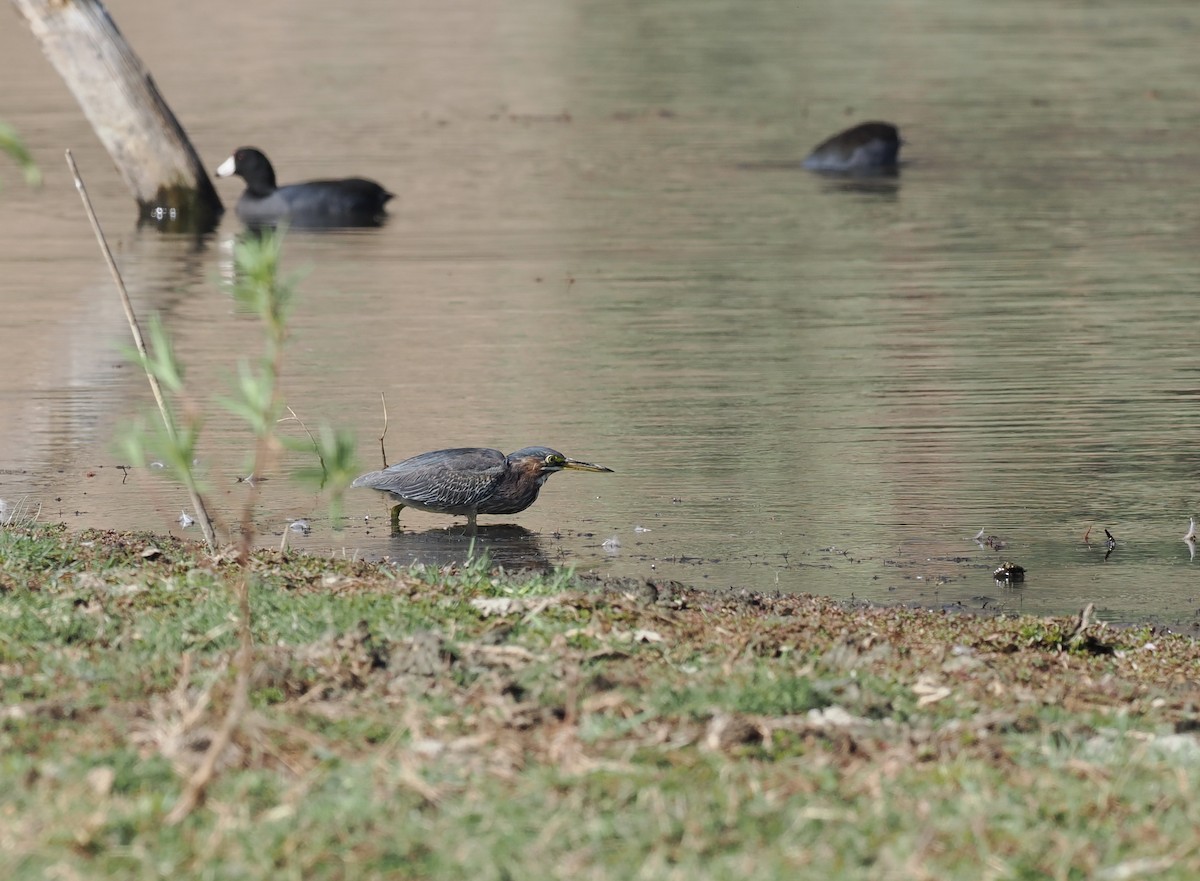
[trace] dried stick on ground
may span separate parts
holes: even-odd
[[[115,282],[137,351],[144,360],[148,355],[138,322],[127,290],[98,220],[70,149],[66,151],[66,160],[72,174],[100,249]],[[201,496],[193,487],[189,486],[188,490],[192,505],[210,551],[216,551],[216,540],[214,528]],[[174,441],[176,437],[176,426],[168,408],[158,381],[151,371],[147,370],[146,374],[169,437]]]
[[[231,741],[234,732],[241,721],[248,703],[249,682],[252,656],[251,634],[248,627],[242,627],[238,649],[234,661],[236,678],[230,704],[221,726],[214,736],[200,765],[188,780],[183,792],[166,818],[168,825],[176,825],[187,817],[200,802],[214,774],[217,763]],[[244,569],[238,590],[239,604],[248,603],[248,574]],[[249,613],[248,606],[242,609],[242,620],[247,621]]]

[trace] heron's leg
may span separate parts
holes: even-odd
[[[390,518],[391,532],[394,536],[401,532],[399,522],[399,518],[400,512],[404,506],[403,504],[395,504],[390,510]]]

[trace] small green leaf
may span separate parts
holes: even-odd
[[[29,186],[40,186],[42,179],[41,173],[32,156],[16,132],[16,130],[6,123],[0,121],[0,151],[6,153],[19,164],[26,182]]]

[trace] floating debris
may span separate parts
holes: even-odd
[[[635,525],[634,530],[635,533],[643,533],[651,531],[651,529],[639,525]]]
[[[1013,583],[1023,581],[1025,576],[1025,570],[1023,566],[1007,561],[993,571],[993,576],[996,581]]]
[[[311,529],[309,523],[303,519],[297,519],[289,524],[289,530],[307,535],[310,533]]]
[[[181,527],[186,529],[194,524],[194,519],[185,511],[181,511],[178,521]]]
[[[165,469],[165,464],[160,461],[156,460],[149,463],[149,467],[152,469]]]
[[[611,553],[619,551],[621,547],[621,543],[618,537],[614,535],[602,542],[602,548]]]
[[[1194,542],[1196,538],[1196,526],[1194,518],[1189,518],[1189,527],[1188,531],[1183,538],[1184,541],[1190,542]]]

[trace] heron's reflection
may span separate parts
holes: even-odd
[[[388,555],[400,565],[418,563],[433,566],[464,563],[471,558],[477,559],[485,554],[492,564],[511,570],[527,569],[544,572],[550,571],[553,567],[542,546],[538,534],[516,524],[482,525],[472,529],[464,525],[418,532],[403,532],[388,538]]]

